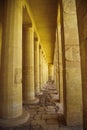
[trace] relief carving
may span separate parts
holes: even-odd
[[[75,9],[76,11],[75,6],[75,0],[64,0],[64,12],[70,14],[75,14]]]
[[[72,61],[75,62],[79,62],[80,60],[80,56],[79,47],[77,46],[68,46],[70,47],[66,47],[66,60],[70,62]]]

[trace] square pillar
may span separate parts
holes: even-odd
[[[79,43],[78,32],[77,24],[76,9],[75,0],[62,0],[63,10],[63,18],[64,30],[65,48],[65,69],[65,87],[65,97],[64,97],[66,102],[65,103],[65,112],[66,110],[65,116],[67,124],[68,125],[72,126],[75,125],[82,125],[82,89],[81,74],[80,57]]]

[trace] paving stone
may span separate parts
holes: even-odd
[[[57,94],[59,93],[55,90],[51,90],[49,91],[48,92],[48,93],[53,94]]]
[[[28,109],[29,112],[38,112],[36,110],[38,109]]]
[[[38,109],[39,108],[39,104],[38,106],[36,105],[31,105],[30,104],[29,109]]]
[[[38,112],[43,111],[46,109],[43,107],[39,107],[37,111],[40,111]]]
[[[43,126],[36,124],[38,125],[34,125],[31,127],[32,128],[28,130],[44,130]]]
[[[73,127],[63,126],[59,128],[61,129],[59,130],[83,130],[83,128],[81,127]]]
[[[59,125],[47,125],[46,130],[60,130],[58,126]]]
[[[48,114],[44,111],[43,112],[39,112],[36,114],[44,115]]]
[[[59,95],[57,94],[51,94],[52,99],[56,101],[60,100],[59,99]]]
[[[47,111],[46,114],[59,114],[57,113],[53,111],[54,112],[50,111]]]
[[[55,112],[55,108],[52,106],[48,106],[45,110],[48,112]]]
[[[49,109],[54,109],[54,106],[47,106],[48,109],[51,110]]]
[[[64,128],[60,127],[60,130],[73,130],[69,128]]]
[[[58,125],[58,120],[56,119],[47,119],[46,122],[47,124],[51,124],[51,125],[55,124]]]
[[[38,115],[34,116],[34,119],[39,120],[40,120],[42,116],[40,115],[42,114],[36,114]]]
[[[42,115],[42,119],[58,119],[58,115],[56,114],[49,114],[45,115]]]
[[[36,113],[38,112],[29,111],[30,115],[30,116],[38,114]]]
[[[42,124],[40,125],[45,124],[45,120],[33,120],[32,122],[31,120],[31,125]]]

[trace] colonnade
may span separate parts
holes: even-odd
[[[6,0],[5,2],[4,0],[3,10],[4,14],[2,23],[1,21],[0,24],[0,44],[2,47],[0,48],[1,50],[1,54],[0,79],[0,125],[3,126],[13,126],[21,124],[27,121],[29,117],[30,116],[28,112],[23,109],[23,105],[21,104],[32,104],[37,103],[40,101],[39,100],[36,96],[36,95],[41,94],[41,89],[43,85],[44,81],[45,83],[47,79],[47,77],[45,76],[45,79],[43,75],[43,70],[48,67],[47,61],[46,63],[43,59],[40,64],[40,60],[41,56],[44,59],[42,47],[38,37],[36,39],[35,36],[35,30],[33,24],[23,24],[22,18],[23,8],[23,1],[19,0]],[[45,71],[45,75],[49,72]],[[39,78],[42,77],[42,79]],[[2,32],[3,29],[3,34]]]
[[[36,95],[41,95],[43,88],[43,84],[45,84],[48,79],[54,79],[59,96],[59,100],[62,105],[64,110],[63,112],[67,125],[73,126],[74,125],[82,125],[83,121],[85,125],[85,130],[87,128],[86,121],[87,123],[87,118],[86,87],[87,82],[86,79],[86,59],[87,54],[86,45],[87,38],[86,37],[86,29],[87,25],[86,21],[87,19],[85,3],[81,5],[79,3],[79,6],[82,6],[82,10],[84,7],[84,14],[81,14],[79,11],[81,9],[77,8],[78,17],[78,21],[77,20],[75,0],[65,0],[59,1],[58,6],[58,13],[57,22],[56,37],[55,44],[54,59],[53,63],[48,64],[39,38],[35,31],[35,27],[33,24],[32,20],[28,21],[30,23],[23,23],[23,7],[25,9],[24,0],[5,0],[1,3],[2,7],[2,14],[0,12],[0,125],[5,126],[12,126],[21,124],[27,121],[30,116],[28,112],[23,109],[23,104],[32,104],[40,102]],[[80,21],[79,24],[80,39],[81,47],[79,44],[78,29],[77,22],[81,20],[84,15],[84,17],[83,21]],[[83,86],[83,95],[84,93],[83,100],[83,106],[82,103],[82,84]],[[81,50],[81,62],[80,59],[80,48]],[[82,70],[82,81],[81,78],[81,68]],[[1,18],[3,13],[3,20]],[[78,1],[76,5],[78,6]],[[80,67],[82,63],[82,68]],[[83,26],[81,26],[83,22]],[[83,115],[84,112],[84,116]],[[83,118],[84,117],[84,121]]]

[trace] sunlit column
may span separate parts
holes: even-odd
[[[42,67],[43,69],[43,63],[42,65],[43,62],[42,51],[41,47],[39,51],[40,51],[39,59],[40,57],[40,64],[39,62],[40,68],[40,90],[42,90],[43,80],[43,72]]]
[[[45,84],[46,80],[46,74],[45,76],[46,72],[45,61],[45,59],[43,55],[42,60],[43,67],[42,70],[43,80],[43,84]]]
[[[48,80],[48,65],[46,59],[45,59],[44,63],[45,61],[45,70],[44,68],[45,76],[45,84]]]
[[[29,26],[25,25],[23,29],[23,98],[24,104],[31,104],[38,103],[39,101],[39,99],[35,97],[35,93],[34,78],[34,28],[31,26]]]
[[[39,68],[39,61],[40,63],[39,58],[39,43],[38,39],[35,39],[35,44],[34,42],[35,46],[35,50],[34,48],[35,52],[34,50],[35,58],[35,64],[34,62],[35,68],[34,66],[35,70],[35,91],[36,95],[41,95],[40,88],[40,83],[39,85],[40,80],[40,76],[39,73],[40,75]]]
[[[46,81],[48,81],[48,64],[46,60]]]
[[[58,94],[60,90],[59,91],[60,87],[60,80],[59,67],[59,50],[58,46],[59,42],[58,41],[58,37],[56,33],[56,37],[55,48],[55,55],[54,59],[55,57],[54,64],[55,68],[54,66],[55,76],[54,74],[55,78],[55,83]]]
[[[13,126],[24,123],[24,122],[28,120],[29,116],[29,114],[28,113],[23,111],[22,104],[22,1],[20,0],[8,0],[4,1],[4,11],[3,34],[3,39],[2,50],[1,69],[1,74],[0,95],[0,125],[3,126]]]
[[[63,86],[63,72],[64,74],[63,69],[63,51],[62,47],[63,49],[62,39],[62,35],[61,28],[62,30],[61,25],[61,14],[60,5],[58,5],[58,11],[57,24],[58,24],[57,31],[57,36],[58,44],[59,58],[58,57],[59,61],[59,91],[60,103],[63,105],[64,104],[63,99],[63,94],[64,96],[63,89],[64,91]],[[63,108],[64,108],[64,107],[63,106]]]
[[[48,76],[49,80],[53,80],[53,64],[48,64]]]

